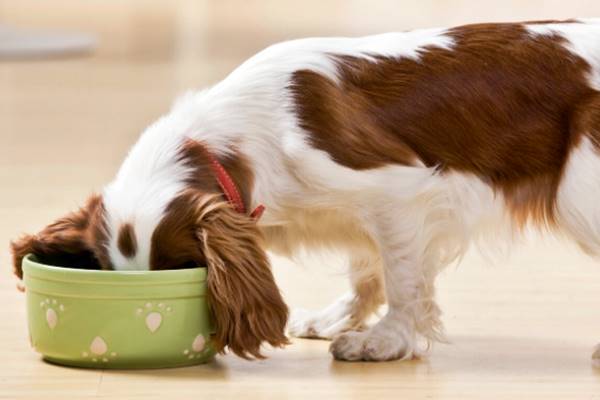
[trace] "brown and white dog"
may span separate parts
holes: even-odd
[[[319,313],[295,312],[287,326],[292,335],[332,338],[331,351],[336,358],[346,360],[387,360],[414,356],[419,339],[441,339],[440,311],[434,300],[434,279],[440,270],[465,252],[469,243],[493,227],[502,226],[514,234],[528,224],[563,231],[590,253],[600,253],[600,19],[488,24],[384,34],[369,37],[304,39],[274,45],[254,56],[213,87],[184,95],[168,113],[145,131],[128,156],[114,181],[80,210],[66,216],[35,235],[27,235],[13,243],[15,273],[21,277],[20,262],[25,253],[34,252],[48,260],[87,267],[122,270],[183,268],[196,265],[208,266],[210,300],[216,320],[218,349],[229,348],[239,356],[260,357],[260,344],[284,345],[288,312],[271,273],[265,250],[291,255],[299,248],[342,247],[349,251],[352,292]],[[376,325],[363,330],[365,320],[385,302],[389,309]],[[261,205],[266,209],[261,219],[246,213]]]

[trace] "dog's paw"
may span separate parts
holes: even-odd
[[[325,310],[317,312],[313,312],[303,309],[296,309],[292,311],[288,324],[288,334],[294,337],[307,338],[331,339],[344,332],[351,330],[359,330],[364,329],[362,324],[353,323],[351,316],[346,312],[330,312],[333,310]]]
[[[305,309],[296,308],[292,310],[288,321],[287,330],[289,335],[295,337],[304,338],[308,337],[310,338],[315,337],[316,331],[313,326],[313,318],[311,318],[311,312]]]
[[[330,346],[330,351],[335,359],[347,361],[385,361],[394,360],[402,358],[408,358],[413,355],[408,349],[407,344],[400,335],[396,336],[383,335],[372,329],[365,332],[348,332],[336,337]]]

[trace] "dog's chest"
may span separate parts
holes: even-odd
[[[363,225],[359,223],[358,219],[350,213],[331,210],[306,211],[302,210],[289,210],[279,224],[261,227],[267,242],[268,250],[284,255],[290,255],[302,248],[349,248],[359,246],[363,246],[370,241],[369,236],[364,229]]]

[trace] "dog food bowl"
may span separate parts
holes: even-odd
[[[41,264],[32,254],[23,259],[24,280],[26,288],[29,331],[32,345],[49,362],[71,366],[91,368],[158,368],[186,366],[207,362],[213,357],[215,352],[209,340],[212,330],[206,295],[206,268],[199,268],[163,271],[105,271],[65,268]]]

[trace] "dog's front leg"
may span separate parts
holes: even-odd
[[[336,359],[345,360],[363,360],[380,361],[404,358],[412,358],[417,352],[417,341],[420,335],[428,340],[440,339],[441,333],[440,312],[434,301],[434,279],[439,269],[440,254],[438,232],[428,226],[430,218],[399,218],[397,214],[394,218],[383,218],[378,222],[377,237],[384,266],[385,287],[388,304],[388,312],[380,321],[371,328],[363,332],[352,331],[340,335],[331,343],[330,350]]]

